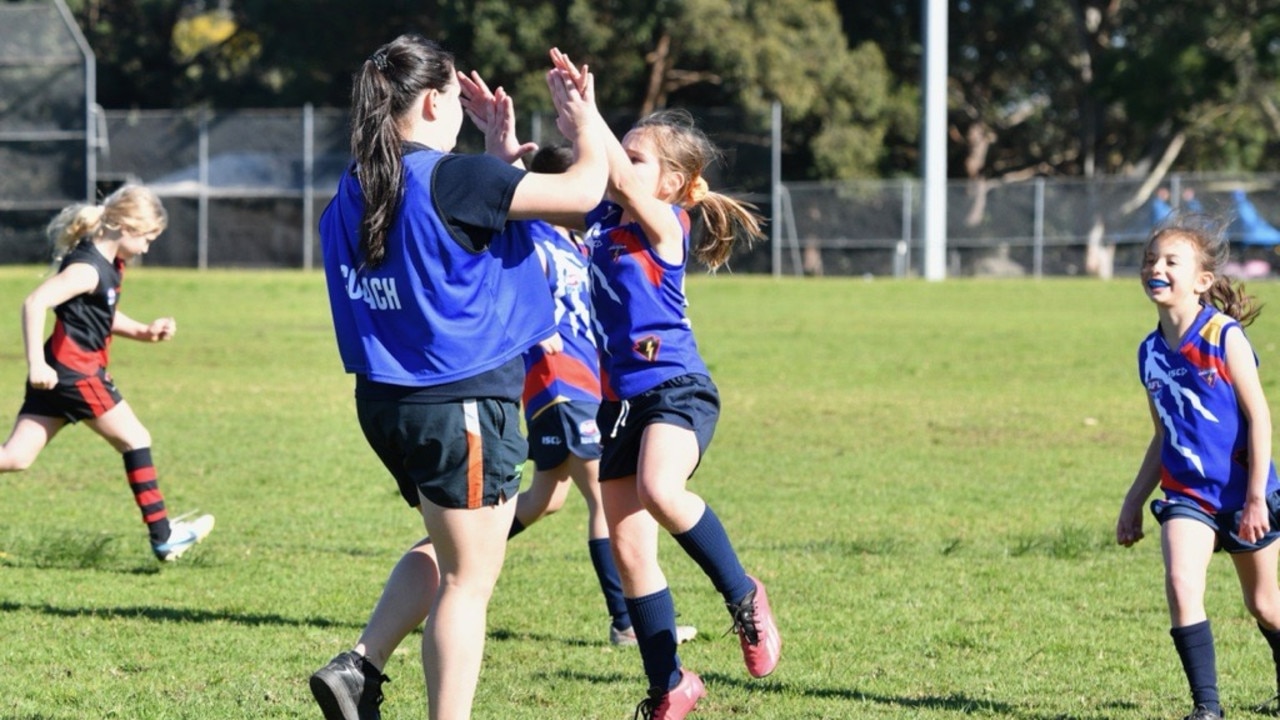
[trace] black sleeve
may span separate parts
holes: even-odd
[[[454,231],[459,240],[468,239],[472,251],[478,251],[487,247],[494,235],[503,229],[516,187],[526,174],[524,170],[505,163],[490,155],[459,155],[448,155],[439,161],[433,174],[431,192],[439,215]]]

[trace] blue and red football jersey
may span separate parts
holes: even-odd
[[[506,234],[521,233],[529,236],[545,269],[548,287],[555,302],[556,330],[563,342],[563,351],[548,356],[539,345],[532,346],[524,355],[526,373],[523,397],[524,412],[527,420],[532,420],[548,406],[561,402],[580,402],[599,403],[601,395],[598,351],[593,331],[587,248],[563,236],[553,226],[541,221],[510,222]]]
[[[1227,365],[1225,339],[1229,332],[1244,332],[1237,321],[1215,309],[1205,305],[1177,348],[1169,348],[1158,327],[1140,344],[1138,356],[1139,372],[1165,432],[1161,456],[1161,487],[1169,497],[1191,500],[1208,513],[1239,510],[1244,504],[1248,480],[1248,424],[1241,411]],[[1280,485],[1272,462],[1268,472],[1267,495]]]
[[[690,219],[686,211],[678,206],[671,206],[683,229],[686,262],[678,265],[666,263],[654,251],[638,223],[621,224],[622,207],[606,201],[588,214],[586,244],[591,248],[592,274],[591,293],[601,349],[601,368],[606,398],[613,400],[627,399],[675,377],[687,374],[710,375],[698,351],[686,310],[687,304],[684,285],[689,248]]]

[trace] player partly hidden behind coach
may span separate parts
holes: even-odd
[[[10,435],[0,451],[0,473],[27,469],[46,445],[67,424],[81,421],[122,453],[128,482],[148,530],[153,553],[160,560],[173,561],[207,536],[214,526],[214,516],[206,514],[191,518],[169,518],[151,455],[151,436],[119,393],[107,370],[109,349],[113,335],[148,342],[171,340],[177,330],[174,318],[164,317],[145,325],[117,310],[125,263],[145,253],[167,225],[167,215],[158,197],[147,187],[129,184],[113,192],[99,205],[77,204],[65,208],[51,222],[47,230],[58,251],[59,271],[40,284],[24,301],[22,309],[22,328],[28,366],[26,396]],[[47,313],[52,308],[57,319],[51,336],[42,343]]]
[[[1173,216],[1154,231],[1146,246],[1140,277],[1146,294],[1157,307],[1159,325],[1138,347],[1139,374],[1147,393],[1155,432],[1121,509],[1116,532],[1118,543],[1129,547],[1142,538],[1143,506],[1158,484],[1165,496],[1150,503],[1151,512],[1160,524],[1172,637],[1190,686],[1193,709],[1187,720],[1216,720],[1223,716],[1217,682],[1214,641],[1204,602],[1207,568],[1214,551],[1225,550],[1234,563],[1246,606],[1269,644],[1280,675],[1280,590],[1277,586],[1280,488],[1271,455],[1272,422],[1258,373],[1256,356],[1242,328],[1259,315],[1256,301],[1221,273],[1230,253],[1224,227],[1206,215]]]

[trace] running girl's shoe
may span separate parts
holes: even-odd
[[[170,520],[170,536],[164,543],[152,544],[153,552],[160,561],[174,561],[209,535],[215,524],[214,516],[207,514],[197,516],[191,520],[186,519],[189,515]]]
[[[688,670],[683,670],[681,679],[677,686],[664,692],[656,688],[651,688],[648,697],[638,705],[633,720],[681,720],[693,711],[699,699],[706,695],[704,684],[697,674]]]
[[[638,646],[638,642],[633,627],[629,626],[621,630],[611,625],[609,635],[610,643],[615,646],[628,647]],[[677,644],[683,644],[695,638],[698,632],[696,627],[687,625],[677,625],[676,630]]]
[[[754,677],[761,678],[770,674],[779,662],[781,650],[781,640],[763,584],[754,577],[747,576],[756,587],[737,603],[726,603],[734,621],[732,631],[738,634],[745,663],[749,673]]]

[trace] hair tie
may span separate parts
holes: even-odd
[[[379,71],[386,71],[388,66],[387,50],[384,48],[378,50],[372,55],[370,59]]]
[[[709,193],[708,183],[700,174],[689,186],[686,196],[690,205],[695,205],[703,201]]]

